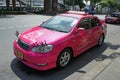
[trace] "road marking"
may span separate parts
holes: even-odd
[[[28,27],[33,27],[37,25],[38,24],[31,24],[27,25],[20,25],[12,27],[4,27],[6,28],[2,27],[1,26],[0,30],[9,29],[19,28]]]

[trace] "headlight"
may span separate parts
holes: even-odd
[[[41,53],[45,52],[49,52],[53,49],[53,45],[42,45],[35,47],[31,50],[34,52],[41,52]]]

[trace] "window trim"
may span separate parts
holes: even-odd
[[[83,20],[88,19],[90,19],[90,17],[84,17],[86,18],[82,18],[79,22],[77,26],[78,30],[79,28],[83,28],[85,27],[80,27],[80,23],[81,24]],[[84,30],[88,30],[92,28],[91,21],[89,21],[90,23],[89,22],[90,27],[87,29]]]
[[[99,26],[101,26],[101,24],[98,18],[96,17],[92,17],[91,20],[91,27],[93,28]],[[92,19],[94,19],[95,20],[96,18],[98,25],[97,24],[96,25],[94,20],[94,27],[92,24]]]

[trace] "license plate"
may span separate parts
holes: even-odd
[[[23,57],[23,53],[21,53],[21,52],[17,50],[16,53],[17,57],[21,59],[25,58]]]

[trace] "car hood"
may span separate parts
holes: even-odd
[[[106,19],[119,19],[116,17],[106,17]]]
[[[67,33],[60,32],[46,29],[38,26],[39,27],[35,27],[29,30],[24,32],[20,35],[20,39],[27,43],[32,45],[33,44],[37,44],[37,45],[42,43],[51,44],[57,40],[61,39],[67,35]]]

